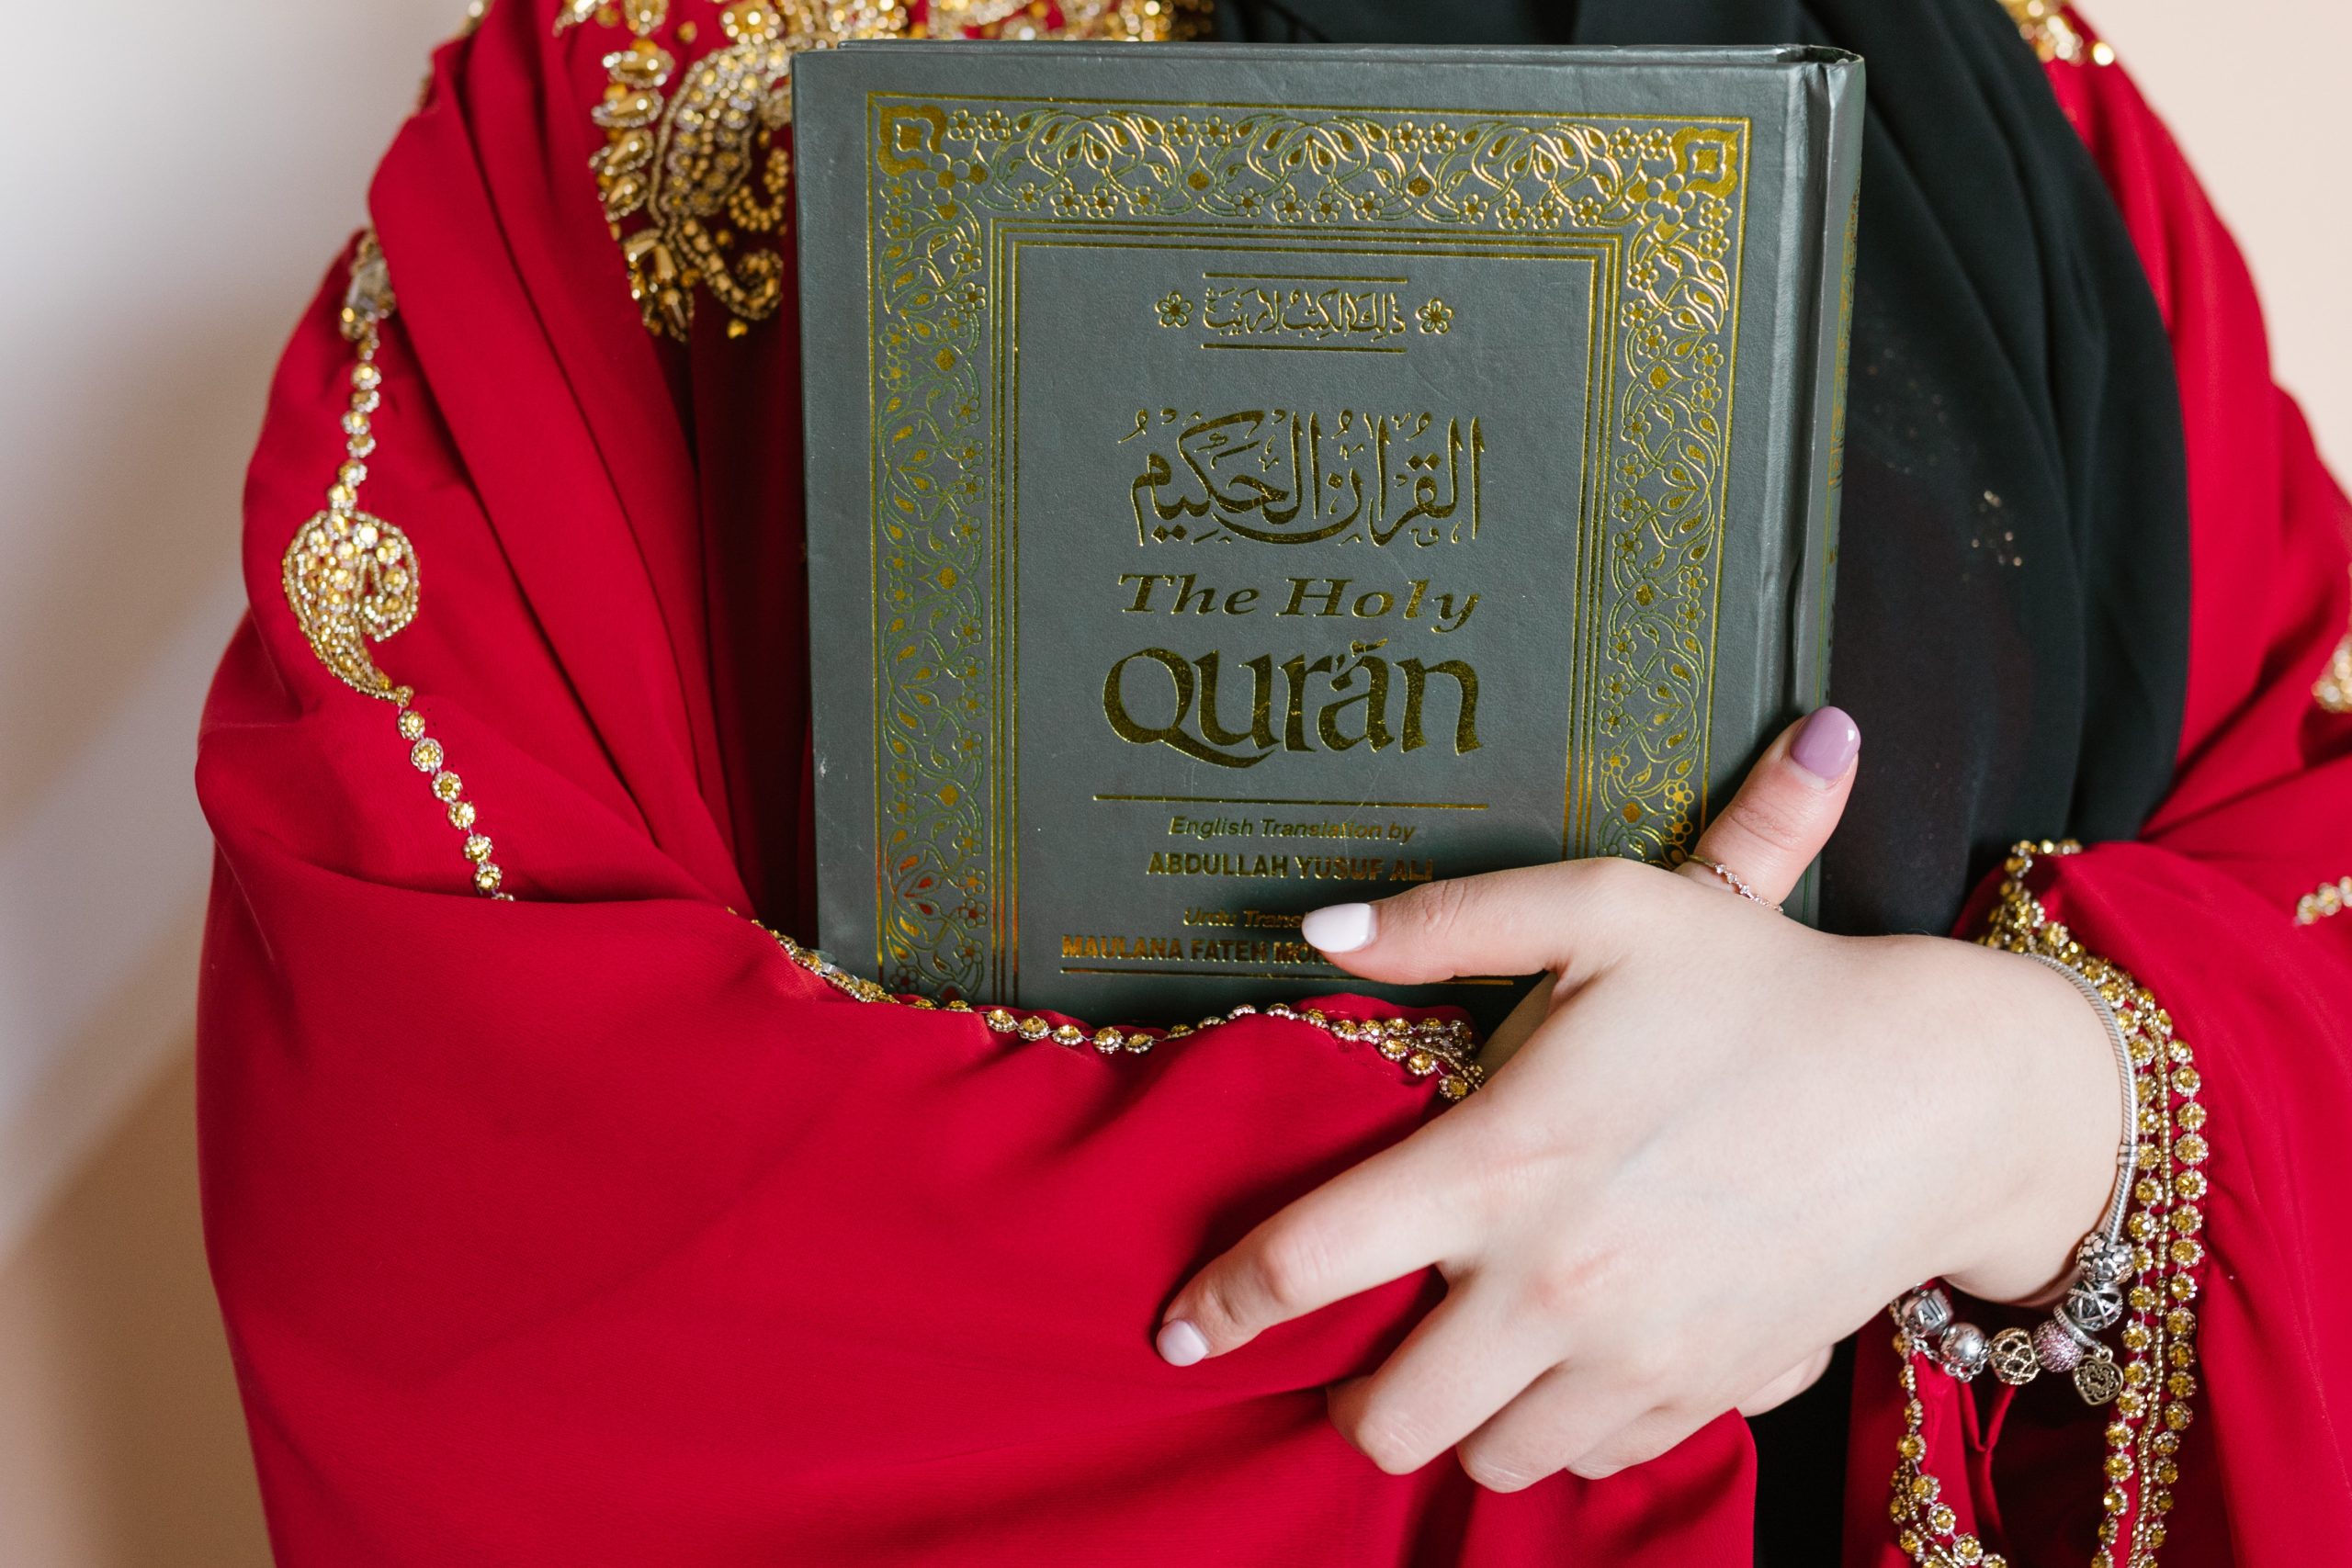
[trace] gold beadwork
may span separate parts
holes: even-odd
[[[2347,875],[2334,882],[2321,885],[2313,893],[2303,896],[2298,902],[2295,917],[2297,925],[2309,926],[2337,916],[2352,906],[2352,875]]]
[[[328,493],[328,506],[298,530],[282,560],[282,587],[289,606],[315,653],[335,677],[368,696],[400,703],[403,693],[374,663],[368,646],[392,637],[414,618],[420,588],[416,554],[401,530],[357,508],[358,488],[367,472],[365,461],[376,448],[371,419],[381,404],[380,374],[374,363],[379,345],[379,325],[396,308],[381,251],[372,234],[363,237],[350,266],[350,281],[341,316],[341,331],[355,351],[348,410],[341,418],[346,456]]]
[[[2073,20],[2067,0],[2001,0],[2004,6],[2022,36],[2043,62],[2112,64],[2115,55],[2105,42],[2088,42]]]
[[[914,36],[1153,39],[1193,35],[1205,20],[1206,0],[1062,0],[1058,22],[1028,0],[933,0],[922,25],[911,21],[907,0],[739,0],[718,13],[728,43],[684,67],[654,39],[670,19],[671,0],[630,0],[616,8],[594,0],[567,0],[555,18],[557,34],[589,22],[628,29],[632,41],[604,58],[609,84],[591,115],[607,141],[590,161],[609,225],[627,262],[632,292],[649,330],[683,342],[690,333],[699,293],[726,311],[728,335],[740,337],[779,310],[787,266],[778,241],[788,226],[791,162],[780,135],[791,125],[790,62],[798,53],[852,40]],[[672,34],[678,45],[690,45],[699,30],[688,20]]]
[[[365,695],[395,705],[397,734],[454,827],[469,833],[477,815],[456,773],[446,770],[446,747],[429,734],[410,686],[395,684],[375,663],[368,645],[385,641],[413,622],[419,609],[420,570],[416,551],[401,529],[358,508],[358,494],[376,446],[372,420],[381,404],[382,374],[376,363],[382,326],[398,309],[380,247],[373,232],[362,236],[352,261],[340,329],[355,351],[350,406],[341,421],[346,454],[328,491],[328,506],[298,530],[282,560],[282,588],[289,608],[318,659],[339,680]],[[489,860],[491,841],[486,836],[470,835],[463,850],[476,890],[503,901],[502,869]]]
[[[2327,668],[2314,683],[2312,693],[2315,702],[2325,711],[2338,715],[2352,713],[2352,632],[2348,632],[2337,647]]]
[[[2027,883],[2037,859],[2079,853],[2076,842],[2019,844],[2009,858],[1983,945],[2058,960],[2088,980],[2111,1002],[2130,1040],[2143,1106],[2143,1180],[2134,1185],[2135,1210],[2127,1227],[2135,1239],[2179,1233],[2168,1245],[2137,1247],[2122,1339],[2129,1359],[2119,1371],[2102,1350],[2081,1364],[2075,1380],[2086,1399],[2113,1398],[2102,1466],[2102,1510],[2095,1568],[2154,1568],[2165,1534],[2180,1433],[2190,1422],[2195,1380],[2180,1370],[2194,1361],[2196,1277],[2206,1249],[2188,1236],[2202,1228],[2206,1179],[2191,1168],[2210,1157],[2206,1138],[2194,1131],[2208,1120],[2191,1050],[2151,993],[2128,972],[2086,951],[2063,924],[2053,920]],[[1896,1312],[1900,1381],[1905,1398],[1905,1433],[1899,1445],[1890,1511],[1903,1549],[1921,1568],[1982,1568],[2000,1561],[1972,1536],[1953,1532],[1950,1512],[1924,1513],[1918,1504],[1936,1494],[1935,1478],[1924,1472],[1924,1405],[1917,1393],[1921,1370],[1934,1365],[1928,1343],[1905,1331]]]
[[[1061,0],[1058,22],[1050,21],[1048,9],[1029,0],[931,0],[922,31],[926,36],[1026,40],[1061,39],[1153,41],[1194,35],[1207,6],[1193,0]]]
[[[978,1010],[961,998],[938,1004],[926,998],[899,997],[879,984],[850,973],[821,953],[804,947],[786,935],[763,927],[794,963],[859,1002],[974,1013],[989,1031],[1032,1042],[1048,1041],[1075,1051],[1091,1045],[1099,1054],[1144,1055],[1161,1042],[1189,1038],[1242,1019],[1260,1016],[1306,1023],[1342,1042],[1373,1044],[1384,1057],[1405,1065],[1408,1083],[1424,1081],[1443,1068],[1437,1092],[1447,1101],[1460,1100],[1485,1084],[1485,1069],[1475,1060],[1476,1040],[1469,1024],[1453,1021],[1353,1020],[1333,1018],[1316,1008],[1295,1009],[1280,1002],[1259,1008],[1244,1004],[1190,1024],[1178,1024],[1159,1032],[1106,1027],[1088,1032],[1069,1022],[997,1006]]]
[[[2335,651],[2328,666],[2312,688],[2314,701],[2324,711],[2335,715],[2352,714],[2352,632],[2348,632]],[[2295,918],[2298,925],[2311,925],[2336,916],[2352,906],[2352,874],[2321,886],[2298,902]]]

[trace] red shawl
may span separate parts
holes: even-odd
[[[244,564],[254,611],[230,649],[204,716],[198,784],[220,847],[199,1002],[206,1228],[280,1562],[297,1565],[1187,1562],[1736,1563],[1749,1553],[1753,1459],[1735,1417],[1625,1477],[1482,1495],[1449,1463],[1393,1480],[1353,1453],[1323,1419],[1322,1386],[1374,1366],[1432,1299],[1433,1280],[1379,1290],[1182,1373],[1149,1347],[1166,1292],[1261,1216],[1419,1123],[1436,1096],[1368,1044],[1262,1015],[1115,1056],[994,1032],[972,1014],[860,1001],[807,970],[741,912],[807,930],[806,665],[799,623],[797,344],[791,314],[737,341],[708,308],[680,351],[647,333],[587,173],[613,31],[553,28],[554,4],[508,2],[439,61],[427,101],[388,154],[371,199],[401,309],[385,333],[366,508],[405,529],[422,562],[418,620],[378,650],[474,805],[513,901],[484,900],[392,708],[338,683],[302,637],[281,588],[281,559],[341,461],[353,353],[337,330],[341,269],[295,333],[249,481]],[[2053,899],[2086,941],[2155,987],[2207,1065],[2214,1142],[2200,1382],[2171,1527],[2180,1562],[2301,1560],[2352,1507],[2329,1413],[2352,1368],[2331,1314],[2352,1253],[2329,1208],[2351,1174],[2352,920],[2296,929],[2295,898],[2352,865],[2352,762],[2308,689],[2346,621],[2344,505],[2268,374],[2246,276],[2170,146],[2118,73],[2064,82],[2141,238],[2179,344],[2195,490],[2196,655],[2178,790],[2143,844],[2105,847],[2065,864]],[[2068,1451],[2047,1479],[2000,1479],[2009,1534],[2079,1562],[2097,1500],[2098,1426],[2078,1414],[2034,1436]],[[1883,1354],[1860,1369],[1855,1560],[1878,1561],[1895,1395]],[[1935,1461],[1959,1497],[1984,1424],[1939,1395]]]

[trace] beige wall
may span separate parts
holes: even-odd
[[[2352,248],[2352,182],[2335,154],[2328,117],[2352,86],[2352,6],[2333,0],[2092,0],[2085,6],[2173,130],[2250,257],[2265,300],[2280,380],[2302,400],[2323,448],[2340,475],[2352,481],[2352,296],[2344,258]]]
[[[429,45],[457,23],[464,0],[117,0],[74,12],[73,50],[108,63],[102,91],[85,70],[19,72],[9,88],[17,123],[74,129],[19,158],[0,218],[0,1568],[246,1568],[266,1561],[223,1348],[203,1275],[193,1185],[188,1007],[207,846],[187,784],[195,709],[238,600],[232,566],[240,472],[287,324],[362,209],[366,172],[413,96]],[[2177,130],[2252,251],[2278,330],[2283,378],[2308,400],[2325,446],[2352,462],[2352,294],[2337,283],[2352,239],[2323,119],[2352,56],[2352,7],[2334,0],[2108,0],[2095,13]],[[0,0],[0,17],[33,17],[33,0]]]
[[[191,1171],[194,1154],[192,1065],[184,1032],[164,1069],[93,1152],[0,1275],[0,1561],[14,1568],[261,1568],[269,1560],[226,1352],[209,1294]]]
[[[430,46],[461,20],[466,0],[119,0],[94,6],[0,0],[21,68],[9,73],[7,120],[19,128],[0,216],[0,1568],[260,1568],[268,1559],[197,1226],[188,1048],[198,923],[210,855],[188,783],[196,709],[242,598],[234,569],[239,493],[271,366],[296,312],[364,211],[367,174],[417,91]]]

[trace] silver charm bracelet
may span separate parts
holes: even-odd
[[[2124,1310],[2123,1284],[2136,1267],[2134,1248],[2124,1237],[2126,1211],[2138,1171],[2139,1123],[2134,1066],[2116,1010],[2092,981],[2060,961],[2041,953],[2025,954],[2066,977],[2094,1007],[2117,1057],[2125,1127],[2117,1156],[2118,1178],[2101,1225],[2084,1237],[2076,1251],[2075,1276],[2052,1315],[2030,1332],[2012,1325],[1989,1337],[1973,1324],[1957,1320],[1950,1296],[1933,1284],[1910,1293],[1897,1306],[1898,1318],[1906,1334],[1923,1345],[1931,1344],[1936,1363],[1957,1382],[1971,1382],[1989,1366],[2002,1382],[2015,1386],[2030,1382],[2042,1371],[2071,1372],[2078,1393],[2093,1406],[2110,1403],[2123,1386],[2110,1350],[2097,1336],[2121,1319]]]

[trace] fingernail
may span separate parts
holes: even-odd
[[[1373,906],[1363,903],[1348,903],[1317,909],[1303,917],[1302,936],[1310,945],[1326,953],[1342,953],[1354,951],[1372,942],[1376,919]]]
[[[1860,729],[1849,714],[1837,706],[1826,705],[1814,712],[1801,727],[1790,748],[1789,758],[1799,767],[1825,784],[1842,778],[1854,761],[1860,747]]]
[[[1187,1320],[1176,1319],[1164,1324],[1156,1337],[1155,1347],[1162,1359],[1173,1366],[1187,1367],[1202,1361],[1209,1353],[1209,1344],[1200,1330]]]

